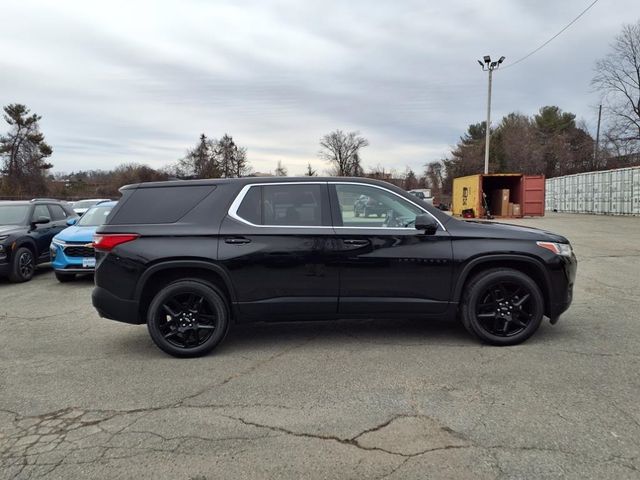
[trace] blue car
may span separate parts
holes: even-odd
[[[92,243],[94,234],[98,226],[102,225],[117,202],[113,201],[105,201],[91,208],[79,219],[70,219],[67,223],[69,227],[62,231],[53,238],[50,248],[52,263],[56,278],[61,282],[67,282],[73,280],[78,273],[92,273],[95,269],[95,257]]]

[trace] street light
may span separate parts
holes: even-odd
[[[505,59],[505,57],[501,56],[498,61],[491,61],[491,57],[488,55],[483,56],[484,64],[481,60],[477,60],[483,71],[488,71],[488,91],[487,112],[486,129],[485,152],[484,174],[488,174],[489,160],[490,130],[491,95],[492,89],[492,76],[493,70],[499,67]]]

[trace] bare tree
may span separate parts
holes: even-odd
[[[425,173],[425,177],[427,180],[428,187],[431,189],[431,194],[435,196],[439,196],[442,191],[444,182],[443,173],[443,163],[439,161],[432,161],[426,165]]]
[[[411,190],[417,188],[419,184],[419,182],[415,173],[411,168],[407,166],[404,175],[404,182],[403,186],[405,190]]]
[[[628,150],[630,144],[633,150],[640,150],[640,20],[636,23],[624,25],[621,32],[616,38],[611,47],[610,53],[604,58],[597,60],[592,85],[601,92],[603,99],[603,109],[611,125],[607,133],[616,137],[616,144],[624,150]]]
[[[368,140],[360,135],[357,131],[345,133],[341,130],[336,130],[320,138],[320,143],[321,149],[318,155],[332,165],[332,173],[338,176],[359,176],[363,175],[363,169],[361,165],[360,150],[369,145]]]
[[[215,153],[221,172],[221,176],[225,178],[241,177],[248,174],[250,169],[246,157],[246,149],[237,146],[231,136],[226,134],[216,143]]]
[[[306,173],[305,171],[304,176],[317,176],[317,170],[312,167],[310,163],[308,163]]]
[[[280,160],[279,160],[274,174],[276,175],[274,176],[286,176],[288,175],[288,171],[286,167],[284,166]]]

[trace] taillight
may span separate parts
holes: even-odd
[[[105,251],[110,251],[117,246],[121,244],[135,240],[140,237],[138,234],[95,234],[93,238],[93,245],[96,250]]]

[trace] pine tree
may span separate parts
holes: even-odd
[[[1,172],[5,177],[1,188],[7,193],[13,195],[41,195],[46,192],[45,172],[54,166],[44,160],[52,155],[52,148],[47,144],[39,126],[40,116],[36,114],[30,114],[30,109],[21,104],[11,104],[4,107],[4,119],[11,127],[8,134],[0,136],[0,155],[2,159],[2,167]]]

